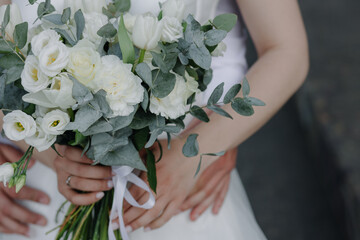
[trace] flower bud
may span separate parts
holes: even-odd
[[[148,50],[152,50],[156,48],[161,37],[162,33],[162,23],[158,21],[158,20],[154,15],[150,13],[147,13],[142,15],[138,15],[135,22],[132,33],[133,41],[134,45],[141,49]]]
[[[16,188],[15,190],[17,194],[24,186],[26,182],[26,175],[24,174],[20,175],[16,180]]]
[[[13,35],[15,28],[16,25],[21,23],[23,22],[21,14],[19,8],[17,4],[13,3],[14,4],[10,4],[10,20],[8,24],[5,29],[6,36],[5,37],[6,40],[11,41],[13,40]],[[2,5],[0,8],[0,20],[1,22],[4,18],[5,13],[8,5]]]
[[[4,186],[6,186],[6,183],[10,181],[11,181],[12,178],[14,174],[14,172],[16,168],[16,164],[7,163],[0,165],[0,182],[3,182]]]

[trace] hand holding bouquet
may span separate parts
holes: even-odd
[[[83,149],[83,153],[95,163],[113,167],[115,188],[107,193],[100,201],[89,206],[70,206],[64,221],[59,227],[58,239],[120,239],[120,232],[113,230],[109,221],[122,214],[122,203],[124,198],[132,205],[149,209],[155,204],[152,193],[148,202],[141,206],[133,200],[126,189],[127,182],[131,182],[151,193],[147,185],[132,172],[136,169],[147,172],[150,187],[156,194],[156,161],[151,149],[154,144],[161,144],[158,138],[163,132],[167,136],[169,149],[172,137],[180,133],[185,128],[184,117],[189,114],[205,122],[209,120],[204,107],[227,118],[233,118],[221,108],[221,104],[230,104],[235,111],[244,116],[251,116],[254,111],[252,106],[263,106],[264,102],[249,96],[250,88],[246,79],[231,88],[220,102],[224,92],[224,83],[217,86],[204,106],[195,105],[196,100],[207,88],[212,78],[211,62],[213,55],[221,55],[224,48],[222,41],[235,24],[238,17],[232,14],[222,14],[202,26],[192,15],[184,16],[184,2],[177,0],[169,0],[163,4],[157,16],[147,13],[135,16],[128,13],[131,0],[117,0],[107,6],[101,1],[95,3],[102,7],[102,12],[91,9],[84,12],[70,0],[62,13],[56,13],[50,1],[46,0],[38,6],[39,25],[29,30],[27,22],[16,24],[12,33],[7,29],[11,18],[11,8],[7,6],[1,28],[0,51],[0,67],[2,71],[0,78],[0,107],[5,114],[3,127],[5,135],[12,141],[25,140],[31,147],[16,164],[5,164],[0,167],[0,179],[10,187],[16,186],[18,192],[26,183],[26,170],[35,147],[40,152],[52,148],[56,151],[55,144],[75,146]],[[182,153],[187,157],[200,155],[196,133],[188,137]],[[120,216],[120,230],[123,238],[127,239],[125,228]],[[201,153],[199,171],[202,155],[219,156],[225,153]],[[140,151],[147,153],[145,164],[139,155]],[[242,87],[243,98],[237,97]]]

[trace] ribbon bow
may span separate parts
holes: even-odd
[[[129,240],[125,227],[123,217],[123,203],[124,197],[130,205],[136,207],[146,209],[151,209],[155,204],[155,198],[147,184],[141,179],[133,173],[134,168],[126,166],[122,166],[120,167],[112,167],[112,169],[116,175],[113,177],[114,187],[114,196],[113,203],[110,215],[110,221],[108,231],[109,240],[116,240],[116,239],[112,225],[112,220],[118,216],[119,218],[120,232],[122,236],[123,240]],[[147,202],[141,205],[135,200],[127,188],[127,184],[128,182],[132,183],[148,192],[150,196]]]

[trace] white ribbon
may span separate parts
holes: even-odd
[[[112,167],[113,172],[116,174],[113,178],[114,186],[114,196],[113,203],[110,215],[110,220],[109,224],[108,231],[109,240],[116,240],[116,239],[112,225],[112,221],[117,217],[119,217],[120,232],[123,240],[129,240],[126,229],[124,224],[123,215],[123,202],[125,197],[127,202],[131,205],[135,207],[146,209],[151,209],[155,204],[155,198],[147,184],[141,179],[133,173],[134,168],[126,166],[120,167]],[[127,188],[127,183],[129,182],[143,189],[148,192],[150,196],[147,202],[141,205],[135,200]]]

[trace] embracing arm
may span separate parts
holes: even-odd
[[[266,107],[256,107],[254,116],[248,117],[240,116],[232,110],[230,106],[225,106],[224,109],[234,117],[234,121],[214,114],[210,115],[210,124],[200,124],[191,131],[199,134],[199,143],[201,152],[215,152],[224,150],[228,150],[235,147],[243,142],[265,124],[295,92],[302,84],[306,77],[309,68],[308,49],[306,34],[297,1],[293,0],[275,0],[271,1],[257,0],[237,0],[239,6],[243,15],[245,22],[253,40],[259,56],[258,60],[249,71],[247,75],[251,88],[251,95],[262,100],[266,103]],[[208,165],[212,161],[206,161]]]

